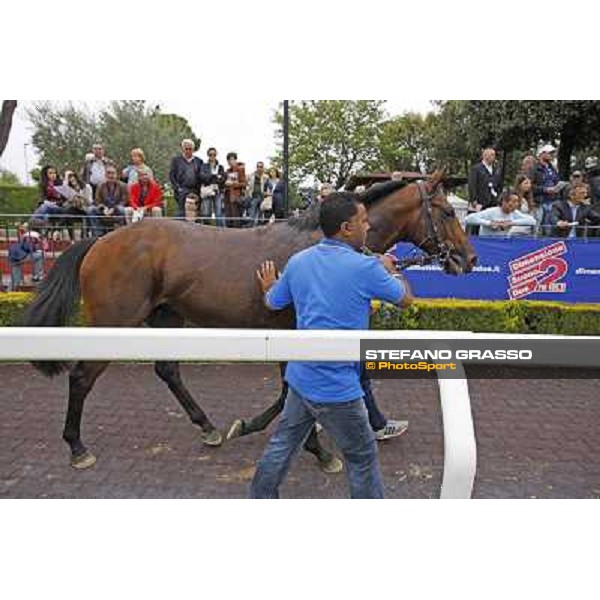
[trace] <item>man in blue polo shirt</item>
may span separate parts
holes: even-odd
[[[365,256],[361,253],[369,227],[366,210],[355,193],[335,193],[320,207],[320,225],[326,237],[320,243],[293,256],[289,261],[282,276],[278,280],[274,264],[269,261],[262,264],[257,274],[265,296],[265,302],[270,309],[279,310],[294,304],[298,329],[368,329],[371,300],[376,298],[405,307],[413,300],[407,282],[392,277],[395,267],[390,259]],[[288,362],[285,378],[290,387],[281,420],[260,461],[250,489],[252,498],[278,498],[279,486],[288,472],[292,460],[315,422],[319,422],[335,441],[345,459],[352,498],[382,498],[384,491],[378,462],[375,436],[369,424],[360,381],[360,362],[318,362]]]

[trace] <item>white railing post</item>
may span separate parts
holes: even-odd
[[[477,458],[476,441],[473,423],[468,383],[462,362],[456,363],[458,374],[463,376],[458,379],[453,379],[438,377],[440,400],[443,421],[444,441],[444,462],[443,477],[440,498],[445,499],[467,499],[471,498],[476,469]]]

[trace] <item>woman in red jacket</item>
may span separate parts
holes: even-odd
[[[152,178],[147,170],[143,169],[138,169],[138,181],[130,186],[129,193],[129,206],[125,207],[126,218],[128,223],[140,220],[145,216],[162,217],[162,190],[159,184]]]

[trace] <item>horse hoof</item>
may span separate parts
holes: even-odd
[[[320,461],[319,464],[320,469],[325,473],[330,474],[335,474],[339,473],[343,471],[343,462],[337,457],[333,456],[332,458],[326,461]]]
[[[226,438],[228,441],[242,436],[243,426],[244,425],[243,420],[237,419],[231,426],[227,434]]]
[[[209,446],[220,446],[223,441],[222,435],[219,430],[215,429],[207,433],[202,436],[203,443]]]
[[[91,452],[87,451],[82,454],[78,456],[71,456],[71,466],[76,469],[83,470],[92,467],[96,462],[96,458]]]

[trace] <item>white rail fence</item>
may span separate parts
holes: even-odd
[[[360,361],[360,339],[528,339],[566,339],[558,336],[500,334],[477,334],[461,331],[322,331],[207,329],[192,328],[184,329],[63,328],[8,328],[0,328],[0,361],[61,360],[153,361],[158,360],[242,362],[279,362],[295,360],[328,361]],[[439,393],[443,422],[444,448],[444,467],[440,498],[470,498],[476,470],[477,453],[468,384],[462,364],[458,364],[462,378],[456,379],[438,378]],[[589,363],[581,366],[598,366],[598,356],[590,356]]]

